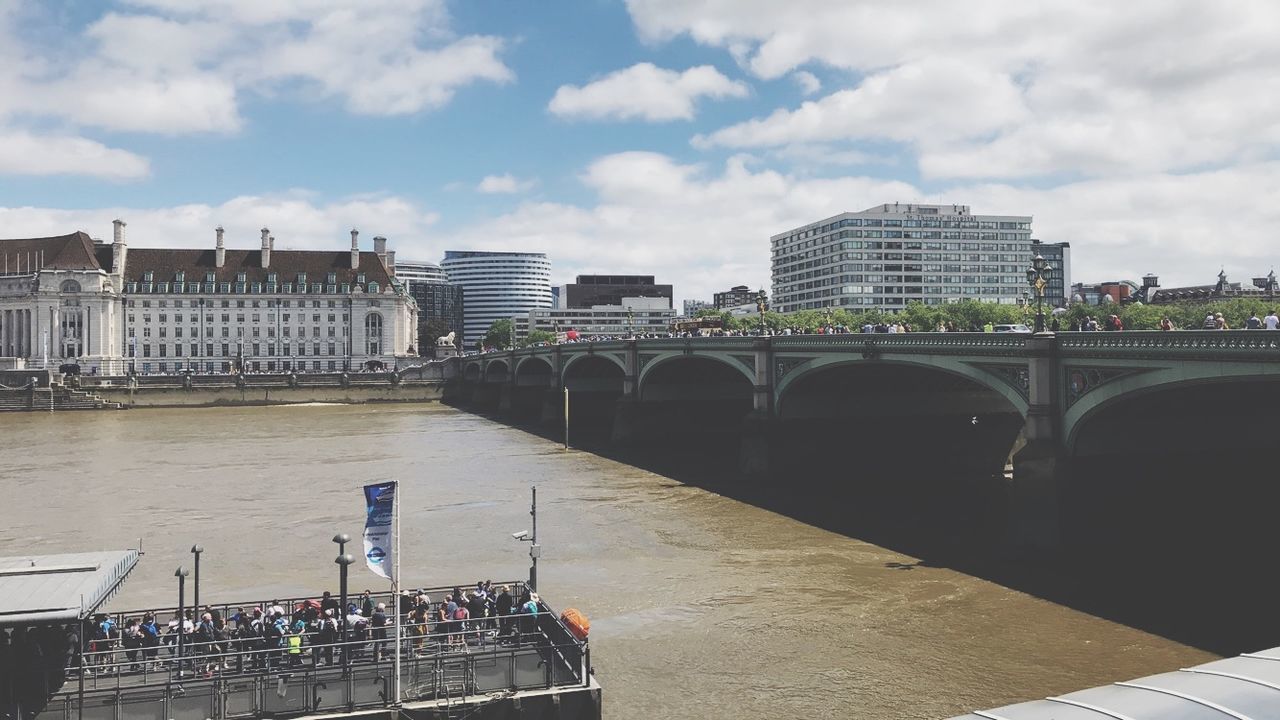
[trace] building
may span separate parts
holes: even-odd
[[[939,304],[969,299],[1012,304],[1024,301],[1029,291],[1025,272],[1032,258],[1031,216],[973,215],[968,206],[885,203],[860,212],[847,212],[771,236],[773,309],[781,312],[834,307],[899,310],[914,301]]]
[[[47,342],[49,362],[78,362],[86,373],[162,373],[188,370],[208,372],[251,371],[332,371],[389,364],[416,353],[416,305],[393,275],[394,255],[386,250],[386,238],[375,238],[374,252],[360,252],[353,229],[351,251],[275,251],[270,230],[263,228],[260,250],[226,249],[222,227],[216,230],[214,248],[208,250],[127,248],[124,221],[116,221],[112,245],[94,244],[84,233],[28,240],[0,240],[0,268],[10,255],[12,272],[0,282],[0,304],[4,309],[6,331],[21,342],[5,347],[30,361],[42,360]]]
[[[466,339],[464,328],[464,291],[462,287],[448,283],[444,270],[434,263],[413,261],[396,263],[395,271],[396,277],[405,283],[407,291],[415,300],[418,310],[417,348],[420,356],[433,356],[437,339],[451,332],[455,332],[455,346],[464,348]]]
[[[1280,286],[1273,270],[1265,277],[1253,278],[1250,285],[1229,282],[1225,271],[1220,271],[1216,285],[1209,285],[1163,288],[1158,285],[1158,276],[1150,274],[1143,277],[1143,285],[1135,295],[1135,299],[1151,304],[1166,304],[1180,302],[1208,302],[1231,299],[1256,299],[1273,300],[1280,292]]]
[[[600,305],[590,308],[556,308],[534,309],[512,318],[516,344],[522,343],[534,329],[555,334],[575,330],[580,337],[606,336],[619,337],[641,334],[659,334],[669,332],[676,315],[667,298],[622,298],[618,305]]]
[[[552,308],[553,302],[550,280],[551,264],[545,253],[519,252],[448,251],[441,264],[450,283],[462,287],[465,295],[464,316],[464,334],[469,342],[476,342],[484,336],[494,321],[526,314],[531,310]]]
[[[124,266],[124,221],[115,221],[115,243],[110,246],[94,242],[85,232],[46,238],[0,240],[0,358],[20,359],[29,365],[41,364],[45,359],[54,364],[80,360],[97,365],[123,356],[125,330],[119,267]]]
[[[746,285],[740,285],[723,292],[718,292],[713,294],[713,305],[715,309],[721,310],[747,304],[755,304],[758,292],[750,290]]]
[[[1068,304],[1068,290],[1072,287],[1071,280],[1071,261],[1070,246],[1069,242],[1053,243],[1045,243],[1032,239],[1032,253],[1041,255],[1051,266],[1052,270],[1047,276],[1047,285],[1044,298],[1046,302],[1058,308]]]
[[[673,307],[673,294],[671,285],[659,285],[655,283],[655,277],[650,275],[577,275],[575,282],[564,286],[563,305],[556,306],[572,309],[582,309],[608,305],[623,305],[623,298],[665,298],[667,308]]]
[[[714,307],[712,302],[697,300],[683,300],[683,317],[692,318],[701,310]]]
[[[1114,280],[1094,284],[1084,283],[1076,283],[1071,286],[1071,301],[1088,305],[1099,305],[1109,303],[1126,303],[1138,297],[1139,287],[1136,283],[1128,280]]]

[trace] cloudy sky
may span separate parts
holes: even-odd
[[[1280,3],[1273,0],[973,0],[960,4],[946,0],[161,0],[0,0],[0,237],[30,237],[78,230],[109,238],[112,218],[124,217],[134,246],[212,246],[214,226],[225,225],[231,246],[256,247],[257,228],[270,226],[280,247],[344,248],[350,227],[389,237],[400,258],[438,260],[446,248],[547,251],[558,283],[580,272],[651,273],[675,285],[677,298],[704,298],[731,285],[769,286],[768,236],[840,212],[892,201],[969,204],[977,212],[1032,215],[1037,238],[1073,243],[1075,280],[1095,281],[1160,273],[1164,285],[1210,282],[1221,266],[1236,280],[1264,273],[1275,265],[1280,209]]]

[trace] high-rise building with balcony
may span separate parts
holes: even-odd
[[[885,203],[860,212],[847,212],[771,236],[773,309],[782,312],[833,307],[899,310],[914,301],[938,305],[967,299],[1004,303],[1022,302],[1028,289],[1025,272],[1033,256],[1030,216],[972,214],[968,206]]]
[[[464,311],[464,333],[469,343],[482,338],[494,321],[525,314],[534,309],[549,308],[553,305],[550,277],[551,264],[545,253],[472,251],[447,251],[441,265],[450,283],[463,288],[465,298]]]

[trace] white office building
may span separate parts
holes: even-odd
[[[551,308],[553,304],[551,284],[551,264],[545,253],[515,252],[447,251],[441,265],[450,283],[464,288],[464,320],[465,336],[469,342],[482,338],[494,321],[527,314],[530,310]]]
[[[834,308],[899,310],[915,300],[926,304],[941,304],[968,299],[1013,304],[1022,301],[1029,290],[1024,273],[1032,260],[1031,216],[973,215],[968,206],[885,203],[860,212],[847,212],[771,236],[773,309],[784,313],[807,309]]]
[[[555,334],[575,330],[581,338],[601,336],[614,337],[627,337],[632,335],[661,334],[669,332],[677,313],[666,298],[637,297],[622,299],[622,305],[597,305],[590,308],[552,308],[531,310],[524,314],[512,317],[516,344],[521,343],[532,330],[541,330]]]
[[[396,261],[394,268],[395,277],[406,284],[419,282],[426,283],[447,283],[446,273],[438,264],[421,261]]]

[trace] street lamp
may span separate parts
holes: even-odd
[[[177,631],[178,636],[177,643],[177,677],[182,678],[185,625],[185,579],[188,575],[188,571],[185,567],[179,566],[173,575],[178,578],[179,588]]]
[[[765,333],[765,314],[768,308],[766,292],[761,288],[758,292],[756,299],[757,309],[759,314],[760,324],[760,333],[763,337]]]
[[[1026,273],[1028,283],[1035,292],[1036,300],[1036,314],[1035,333],[1042,333],[1045,329],[1042,304],[1047,284],[1047,278],[1053,271],[1052,266],[1038,253],[1033,259],[1031,267],[1027,268]]]
[[[633,308],[627,307],[627,315],[629,336],[633,339],[635,338],[634,321]]]
[[[244,372],[243,349],[244,343],[243,337],[237,337],[237,372],[242,375]]]
[[[339,545],[339,554],[334,562],[340,566],[340,632],[341,656],[345,667],[348,656],[346,647],[347,637],[348,567],[355,562],[353,557],[345,552],[345,544],[351,540],[350,536],[344,533],[340,533],[331,538],[333,542]]]
[[[204,549],[201,545],[196,544],[191,547],[191,552],[194,556],[193,601],[193,607],[198,610],[200,606],[199,601],[200,575],[200,556]]]
[[[532,490],[532,501],[530,514],[532,519],[532,532],[524,531],[512,533],[513,540],[530,542],[529,554],[531,559],[530,573],[528,585],[531,592],[536,592],[537,578],[537,561],[540,556],[541,548],[537,543],[536,502],[536,485]]]

